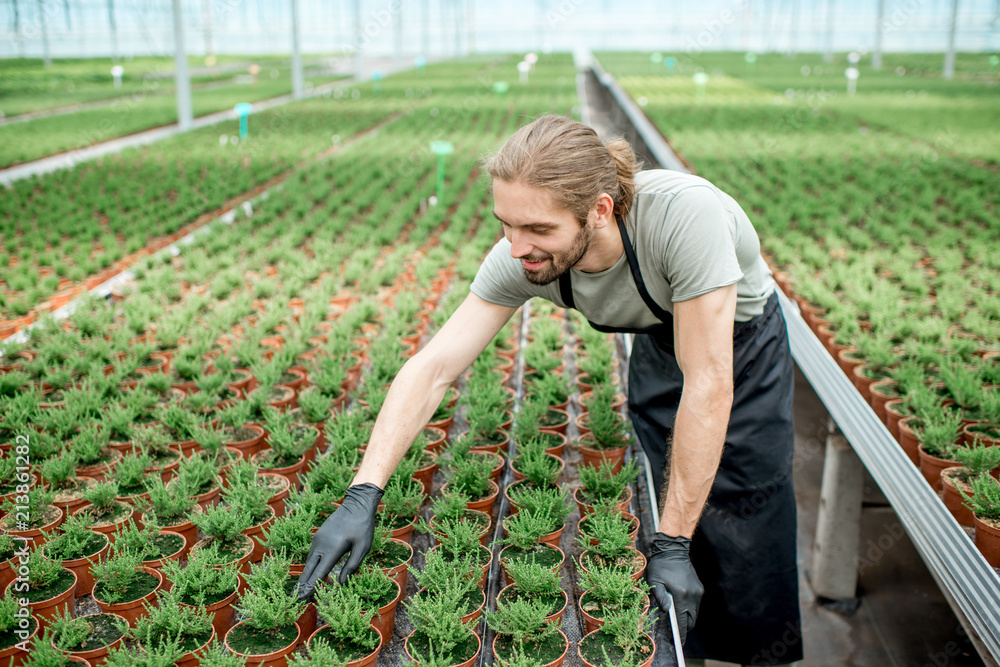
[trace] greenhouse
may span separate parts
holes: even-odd
[[[1000,4],[992,0],[709,0],[702,2],[399,0],[7,0],[0,54],[0,657],[2,667],[328,666],[509,667],[797,665],[801,667],[1000,666]]]

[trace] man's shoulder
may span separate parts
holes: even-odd
[[[700,186],[707,187],[718,192],[717,187],[705,178],[695,175],[672,170],[658,169],[652,169],[639,172],[635,175],[636,197],[664,195],[672,196],[691,187]]]

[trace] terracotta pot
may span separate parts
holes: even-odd
[[[262,654],[247,654],[241,653],[233,649],[229,643],[229,638],[232,632],[244,624],[241,622],[233,626],[227,633],[224,638],[224,642],[228,651],[244,659],[248,664],[252,664],[258,667],[287,667],[287,656],[293,652],[298,646],[301,639],[301,631],[296,625],[296,638],[286,647],[270,653]]]
[[[250,558],[250,563],[259,563],[269,551],[264,545],[263,530],[269,530],[276,517],[272,514],[272,516],[264,521],[243,531],[243,534],[251,538],[254,542],[254,548]]]
[[[612,409],[617,412],[625,405],[627,398],[624,393],[620,392],[616,394],[612,404]],[[588,411],[587,404],[593,395],[593,391],[589,391],[581,393],[579,400],[579,404],[581,408],[581,412],[585,413]]]
[[[859,353],[856,347],[850,346],[839,352],[837,359],[842,370],[854,384],[854,368],[863,364],[863,359],[856,357]]]
[[[92,562],[99,562],[104,560],[110,548],[111,544],[106,534],[103,547],[95,554],[91,554],[87,556],[75,559],[70,559],[61,561],[62,566],[67,569],[73,571],[77,578],[76,598],[91,594],[94,586],[94,582],[91,574]]]
[[[275,518],[284,516],[286,508],[286,499],[289,497],[291,484],[287,478],[277,473],[260,471],[258,477],[275,480],[275,485],[280,484],[281,489],[273,494],[270,498],[268,502],[275,514]]]
[[[899,409],[903,403],[902,399],[891,399],[887,401],[885,406],[886,416],[885,422],[891,435],[899,442],[900,440],[899,421],[906,417]]]
[[[575,501],[581,517],[593,511],[593,506],[582,502],[579,494],[583,487],[578,487],[573,494],[574,501]],[[614,506],[623,513],[627,513],[632,496],[632,490],[630,486],[625,486],[624,497]]]
[[[569,648],[569,640],[563,631],[559,629],[559,634],[561,635],[565,647],[562,653],[559,657],[552,661],[544,664],[543,667],[560,667],[563,663]],[[493,648],[494,664],[499,664],[500,657],[497,652],[497,640],[501,637],[498,635],[494,635],[493,644]]]
[[[964,426],[963,431],[963,441],[966,446],[972,446],[979,441],[985,446],[1000,446],[1000,438],[992,437],[983,431],[986,430],[982,423],[971,423]]]
[[[478,659],[482,650],[482,645],[480,637],[474,633],[473,634],[477,642],[477,648],[473,656],[468,659],[450,666],[452,667],[471,667]],[[404,651],[409,661],[413,664],[417,664],[410,652],[408,647],[409,637],[404,642]]]
[[[71,495],[74,491],[64,491],[61,493],[57,490],[57,495],[52,504],[62,508],[66,516],[73,514],[75,509],[87,504],[87,500],[80,495]],[[91,478],[76,476],[75,478],[77,486],[76,493],[92,487],[96,482]],[[11,496],[16,494],[10,494]]]
[[[956,481],[953,477],[965,469],[961,466],[953,466],[941,471],[941,479],[943,494],[943,502],[960,526],[974,526],[972,510],[965,503],[957,488]],[[965,491],[971,495],[971,490],[966,487]]]
[[[578,609],[584,620],[585,632],[588,634],[597,630],[604,625],[604,619],[593,616],[584,610],[585,600],[588,592],[584,592],[578,600]],[[650,604],[648,596],[643,596],[643,610],[644,614],[649,611]]]
[[[568,603],[568,597],[565,591],[562,591],[563,601],[562,606],[555,612],[545,617],[549,621],[554,623],[558,626],[560,626]],[[517,589],[515,584],[511,583],[500,590],[497,597],[498,601],[511,595]]]
[[[635,581],[639,581],[644,575],[647,562],[646,556],[636,549],[634,552],[633,570],[630,576]],[[581,558],[578,560],[580,572],[588,572],[588,570],[583,563],[583,557],[581,554]]]
[[[231,595],[215,603],[205,605],[205,609],[211,618],[215,636],[224,636],[227,631],[232,627],[235,616],[235,610],[233,605],[236,601],[240,586],[238,585]]]
[[[4,667],[18,667],[24,663],[28,658],[28,652],[19,648],[18,644],[26,645],[33,648],[38,638],[41,627],[39,620],[33,617],[29,617],[35,626],[28,636],[25,642],[20,642],[20,637],[15,636],[16,643],[13,646],[0,650],[0,664]]]
[[[198,527],[189,519],[179,524],[166,527],[165,530],[181,534],[185,539],[185,547],[188,551],[197,542],[198,536]],[[147,521],[145,513],[142,518],[144,525]]]
[[[344,663],[344,667],[369,667],[375,664],[382,648],[385,643],[385,638],[376,628],[376,633],[379,634],[379,644],[371,653],[361,658]],[[324,625],[313,632],[306,641],[307,645],[311,643],[313,639],[326,629],[328,626]]]
[[[165,562],[170,561],[179,561],[186,556],[189,551],[183,535],[175,531],[169,530],[159,530],[159,534],[164,535],[168,534],[177,536],[184,539],[180,548],[173,553],[154,560],[143,561],[143,566],[160,571],[161,572]],[[171,583],[164,577],[165,584]]]
[[[77,475],[91,478],[99,482],[107,481],[107,477],[120,460],[122,456],[121,452],[110,448],[106,448],[113,454],[111,460],[106,463],[89,466],[78,466],[76,470]]]
[[[14,566],[17,557],[0,562],[0,591],[6,590],[7,586],[17,577]]]
[[[50,637],[50,645],[56,650],[69,656],[85,660],[91,665],[98,667],[107,661],[109,652],[120,647],[124,639],[124,635],[109,644],[92,650],[84,651],[60,651]],[[127,620],[117,614],[110,614],[106,612],[101,613],[110,616],[117,616],[124,624]]]
[[[888,424],[887,419],[886,404],[891,400],[899,397],[894,390],[897,386],[895,381],[891,379],[884,379],[872,383],[869,388],[871,398],[870,403],[876,414],[882,422]]]
[[[629,531],[629,535],[633,547],[636,545],[638,532],[640,525],[639,519],[634,515],[627,512],[622,512],[621,515],[624,520],[634,527]],[[582,515],[578,525],[578,534],[583,537],[585,523],[591,515],[587,514],[588,515]],[[591,539],[591,544],[596,544],[596,540]]]
[[[226,447],[230,447],[238,451],[243,458],[249,461],[251,456],[260,451],[261,444],[264,440],[264,428],[258,424],[244,424],[242,428],[249,429],[257,433],[253,437],[247,440],[241,440],[237,442],[230,442],[224,443]]]
[[[298,489],[298,478],[303,466],[305,463],[305,455],[301,456],[296,462],[290,465],[281,467],[267,467],[261,466],[261,461],[263,461],[270,450],[264,450],[252,456],[251,461],[260,467],[262,471],[280,475],[287,479],[292,487]]]
[[[378,631],[384,642],[393,637],[394,624],[397,605],[402,598],[404,591],[397,586],[397,595],[393,600],[384,606],[379,608],[377,616],[372,619],[372,627]]]
[[[899,437],[900,446],[914,464],[920,467],[920,457],[919,450],[920,446],[918,434],[909,426],[917,420],[913,417],[908,417],[898,421]]]
[[[401,590],[405,591],[408,579],[408,567],[413,557],[413,550],[412,546],[403,541],[394,539],[394,541],[405,546],[409,551],[409,557],[403,562],[392,568],[383,568],[384,572],[397,583]]]
[[[995,523],[992,524],[982,520],[978,516],[974,516],[974,541],[976,546],[990,565],[995,568],[1000,566],[1000,526]]]
[[[477,446],[470,448],[474,451],[483,451],[496,453],[502,449],[506,450],[508,446],[510,438],[509,433],[508,433],[502,429],[497,429],[496,433],[501,434],[503,437],[501,441],[496,444]],[[465,436],[467,432],[461,434]]]
[[[433,487],[433,478],[439,467],[436,455],[431,452],[432,462],[416,471],[413,476],[413,479],[421,483],[424,490],[424,497],[425,501],[429,498],[432,493]]]
[[[96,593],[96,586],[93,600],[104,613],[116,613],[126,620],[129,626],[134,629],[138,620],[149,614],[144,606],[150,607],[157,606],[156,597],[157,591],[163,587],[163,574],[154,568],[140,567],[141,570],[156,578],[158,584],[151,592],[136,600],[117,603],[108,603],[101,600]]]
[[[511,461],[511,471],[515,482],[524,480],[524,474],[517,470],[515,461]],[[556,456],[547,455],[558,463],[559,472],[556,479],[558,481],[565,469],[565,461]]]
[[[597,667],[604,664],[604,660],[601,660],[597,663],[593,663],[587,660],[582,650],[583,642],[591,635],[601,631],[597,630],[596,632],[590,633],[581,639],[577,647],[578,654],[582,662],[585,667]],[[646,636],[652,649],[648,657],[641,663],[640,667],[649,667],[652,663],[656,653],[656,644],[647,632]]]
[[[9,514],[0,520],[0,529],[13,537],[30,540],[34,547],[40,546],[46,542],[50,533],[51,533],[63,522],[64,516],[64,511],[60,508],[53,505],[48,505],[49,513],[54,517],[41,527],[24,530],[15,530],[11,527],[16,524],[14,514]]]
[[[566,559],[565,554],[559,547],[546,543],[541,543],[546,546],[553,549],[559,553],[562,558],[558,565],[552,567],[551,570],[559,574]],[[511,547],[504,547],[499,554],[500,564],[505,576],[508,581],[513,581],[513,579],[508,572],[504,562],[505,554]]]
[[[174,663],[175,667],[198,667],[201,657],[207,649],[209,645],[213,643],[217,635],[213,627],[210,637],[202,646],[191,651],[185,653]]]
[[[125,515],[112,523],[106,523],[101,525],[91,524],[90,529],[94,531],[106,535],[110,540],[113,545],[116,538],[116,533],[134,516],[135,512],[134,508],[130,504],[122,503],[126,509]],[[77,514],[81,512],[86,512],[88,508],[93,506],[88,503],[75,509],[73,514]]]
[[[590,391],[592,391],[593,387],[583,373],[579,373],[575,378],[576,386],[581,394]],[[617,387],[622,385],[621,377],[617,373],[613,373],[611,377],[610,384]]]
[[[32,614],[39,624],[39,632],[43,631],[48,625],[49,620],[60,614],[68,613],[72,616],[75,615],[75,594],[77,583],[76,574],[70,570],[73,580],[68,589],[47,599],[34,602],[29,602],[28,606]],[[10,597],[16,597],[11,587],[17,583],[16,580],[7,585],[4,595]]]
[[[623,465],[625,456],[628,446],[624,446],[611,449],[596,449],[588,446],[588,439],[582,439],[577,442],[582,459],[581,465],[593,468],[600,468],[605,461],[612,464],[612,473],[617,474],[621,469]]]
[[[487,496],[480,499],[468,502],[466,508],[480,511],[492,516],[492,512],[497,498],[499,494],[499,486],[490,479],[490,490]],[[446,484],[441,487],[441,493],[445,493],[449,485]]]
[[[444,446],[447,439],[447,434],[445,430],[432,426],[426,426],[423,431],[427,436],[429,441],[425,447],[429,451],[430,451],[436,455]]]
[[[920,470],[926,480],[936,492],[942,491],[941,473],[945,468],[961,465],[955,461],[940,458],[927,453],[923,446],[919,446],[919,452]]]

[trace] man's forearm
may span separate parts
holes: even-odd
[[[732,404],[732,393],[725,391],[714,391],[701,394],[683,392],[675,420],[670,451],[670,471],[661,511],[659,531],[672,536],[692,537],[710,492],[722,453]]]
[[[382,489],[410,445],[420,433],[434,413],[453,379],[442,378],[417,355],[407,362],[394,379],[375,423],[368,448],[352,484],[370,482]]]

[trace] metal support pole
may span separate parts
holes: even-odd
[[[43,63],[45,68],[50,68],[52,64],[49,44],[47,24],[46,9],[43,0],[38,0],[40,29],[43,46]]]
[[[304,81],[302,61],[300,48],[299,25],[298,14],[299,10],[298,6],[299,4],[298,0],[291,0],[292,34],[292,90],[294,99],[301,99],[304,94]]]
[[[193,116],[189,75],[184,42],[184,30],[181,0],[172,0],[174,29],[175,51],[175,84],[179,127],[183,132],[192,128]]]
[[[833,63],[833,48],[834,26],[834,0],[827,0],[826,35],[826,42],[824,56],[824,63]]]
[[[361,0],[354,0],[353,4],[354,16],[354,40],[355,58],[354,67],[356,79],[361,80],[363,77],[364,61],[362,40],[364,36],[362,21]]]
[[[953,0],[950,24],[949,29],[947,51],[945,55],[943,71],[943,79],[950,80],[954,78],[955,70],[955,43],[959,0]]]
[[[858,575],[856,561],[858,552],[864,476],[864,466],[844,436],[836,429],[827,439],[820,498],[810,580],[813,591],[819,597],[841,601],[855,600]]]
[[[884,20],[885,0],[878,0],[877,5],[877,15],[875,41],[872,58],[872,68],[875,70],[880,70],[882,65],[882,46],[884,31]]]

